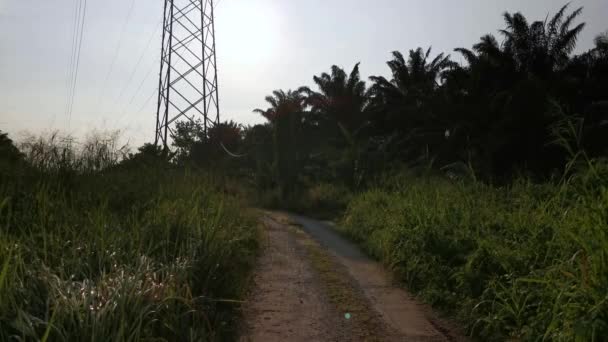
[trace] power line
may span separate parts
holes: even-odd
[[[154,63],[149,69],[146,75],[142,80],[139,85],[136,91],[131,98],[131,99],[128,104],[124,106],[123,110],[121,112],[118,123],[119,125],[125,117],[127,109],[135,100],[138,95],[146,82],[146,81],[152,73],[152,71],[156,68],[154,68],[158,63],[158,61],[155,61]],[[137,113],[138,115],[148,103],[151,99],[148,99]],[[157,94],[158,90],[159,89],[156,89],[153,94]]]
[[[138,114],[141,113],[148,104],[153,97],[158,93],[158,88],[156,88],[149,98],[146,101],[137,112]]]
[[[76,89],[77,82],[80,62],[80,58],[82,46],[83,41],[86,18],[87,0],[84,0],[84,5],[83,5],[80,22],[80,27],[77,52],[76,55],[76,62],[75,66],[74,75],[71,98],[68,117],[68,127],[70,126],[74,102],[75,101]],[[83,1],[81,0],[82,5]]]
[[[65,106],[64,110],[67,116],[68,107],[71,95],[70,93],[71,87],[71,82],[73,70],[74,58],[75,52],[74,52],[76,44],[76,28],[78,24],[77,22],[79,6],[75,1],[74,6],[72,26],[71,25],[72,33],[72,42],[71,46],[69,63],[68,67],[66,71],[66,99]]]
[[[121,113],[121,117],[124,116],[128,106],[130,106],[139,94],[145,83],[145,82],[149,77],[152,73],[159,61],[155,61],[153,65],[149,68],[147,73],[140,83],[135,92],[128,103],[123,109]]]
[[[124,93],[131,83],[143,59],[146,55],[146,53],[151,45],[152,42],[156,34],[162,23],[162,19],[161,21],[159,21],[152,33],[136,64],[131,73],[126,84],[122,89],[117,99],[116,103],[120,102]]]
[[[71,94],[73,79],[74,71],[75,57],[77,49],[77,35],[79,23],[80,12],[82,8],[82,1],[75,0],[74,5],[72,31],[72,42],[70,52],[70,56],[69,65],[67,70],[66,81],[66,99],[64,111],[65,111],[65,116],[67,117],[69,113],[69,108],[71,100]]]
[[[123,38],[128,24],[132,15],[133,9],[135,4],[135,0],[131,0],[131,4],[121,30],[119,38],[117,47],[110,65],[110,67],[103,83],[101,91],[98,99],[96,108],[99,108],[101,113],[101,101],[105,94],[105,89],[106,89],[109,78],[113,71],[117,58],[122,47],[123,42]]]
[[[143,104],[140,108],[136,113],[136,114],[140,114],[150,102],[153,97],[158,94],[158,88],[156,88],[150,95]],[[120,119],[119,124],[125,116],[122,114]],[[127,125],[128,126],[131,124],[133,120],[130,120]]]
[[[121,113],[121,119],[125,115],[127,107],[131,105],[143,87],[146,81],[155,69],[156,66],[158,65],[159,61],[156,61],[149,69],[147,73],[144,78],[139,85],[136,91],[129,102],[123,109]],[[189,42],[185,43],[184,47],[186,48],[190,46],[194,40],[190,40]],[[137,113],[140,113],[150,100],[149,98],[144,105]],[[158,93],[158,87],[155,91],[155,93]],[[162,20],[161,23],[162,25]]]
[[[72,87],[72,97],[70,103],[68,118],[68,127],[70,126],[71,120],[76,94],[76,88],[78,77],[79,68],[82,45],[83,41],[85,24],[86,20],[86,16],[87,0],[84,0],[84,2],[80,20],[80,28],[78,41],[77,46],[78,44],[76,55],[74,74],[74,77]],[[83,1],[81,0],[82,5]]]

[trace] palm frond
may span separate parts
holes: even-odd
[[[568,32],[571,25],[574,20],[575,19],[581,15],[583,11],[583,7],[580,7],[573,12],[572,12],[560,26],[560,34],[564,34]]]
[[[568,3],[562,7],[554,16],[551,20],[548,25],[548,29],[549,35],[553,37],[557,34],[558,30],[562,25],[562,22],[564,14],[567,8],[569,7],[570,3]]]
[[[269,103],[272,107],[276,107],[278,106],[277,102],[277,98],[276,98],[272,96],[267,96],[266,98],[265,96],[265,101]]]
[[[465,48],[457,48],[453,50],[462,55],[470,66],[472,66],[476,64],[479,60],[478,56],[472,51]]]
[[[349,76],[347,84],[347,88],[351,91],[355,89],[357,85],[357,84],[361,83],[359,66],[360,68],[360,62],[353,67],[353,68]]]
[[[585,27],[586,25],[585,23],[581,23],[571,30],[560,36],[553,47],[552,54],[556,55],[558,54],[569,55],[573,51],[576,46],[577,41],[578,37]]]

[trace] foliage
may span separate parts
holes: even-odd
[[[305,99],[301,91],[290,91],[286,92],[279,90],[273,92],[273,96],[267,96],[266,101],[271,105],[267,110],[258,109],[254,110],[269,120],[271,124],[274,154],[272,170],[280,192],[284,197],[292,193],[294,187],[297,180],[297,172],[302,168],[307,150],[307,146],[303,142],[305,129],[303,117],[304,115],[304,103]]]
[[[0,132],[0,175],[9,172],[14,166],[22,161],[23,155],[14,144],[12,140],[9,138],[7,133]]]
[[[572,121],[583,121],[582,146],[592,157],[605,157],[608,150],[604,137],[608,132],[608,94],[604,90],[608,84],[608,58],[605,34],[598,36],[595,49],[573,56],[577,40],[586,24],[577,22],[583,8],[571,10],[566,4],[554,15],[542,20],[530,21],[521,13],[504,13],[505,27],[499,31],[501,40],[490,34],[484,35],[471,49],[459,48],[454,50],[464,57],[465,63],[458,64],[442,52],[433,57],[430,49],[412,49],[407,56],[396,50],[388,63],[391,79],[372,75],[369,89],[360,78],[358,63],[350,73],[337,66],[332,66],[331,71],[312,78],[318,90],[302,87],[300,92],[276,92],[270,97],[271,111],[259,111],[277,133],[277,110],[284,100],[297,93],[298,106],[281,105],[281,112],[292,111],[297,118],[288,129],[283,129],[287,135],[299,130],[298,140],[275,142],[287,153],[291,153],[285,143],[306,145],[309,149],[298,149],[298,161],[290,172],[291,179],[299,179],[295,175],[319,182],[328,182],[338,178],[354,189],[360,188],[371,179],[389,168],[405,164],[412,167],[448,170],[451,165],[465,165],[474,171],[478,179],[507,184],[521,173],[536,180],[544,180],[560,173],[569,157],[560,147],[553,144],[553,129],[563,118],[562,111]]]
[[[436,177],[418,178],[403,174],[392,178],[354,198],[342,220],[343,232],[362,244],[368,252],[388,265],[407,286],[427,301],[457,316],[467,326],[470,333],[484,341],[510,340],[601,341],[608,333],[608,308],[605,295],[608,288],[608,230],[606,214],[608,210],[608,163],[593,162],[574,174],[567,182],[538,185],[523,179],[504,187],[494,187],[475,182],[455,182]]]
[[[83,144],[95,149],[74,150],[75,141],[37,139],[27,143],[26,159],[37,167],[19,167],[9,174],[4,174],[0,188],[0,340],[39,340],[62,341],[85,340],[114,341],[159,340],[202,341],[225,340],[235,333],[238,304],[243,295],[256,246],[256,224],[239,199],[224,193],[222,183],[210,175],[193,173],[170,164],[164,152],[151,145],[142,146],[139,153],[107,165],[106,156],[117,153],[113,144],[102,141]],[[93,152],[100,152],[98,161],[88,159]]]
[[[360,79],[359,63],[356,65],[348,76],[345,71],[339,67],[334,65],[331,69],[331,74],[323,73],[319,76],[313,77],[314,82],[319,89],[318,93],[306,87],[301,88],[307,95],[307,103],[311,108],[310,120],[315,122],[314,124],[327,129],[327,132],[322,132],[330,137],[335,137],[343,134],[342,130],[352,133],[361,128],[365,121],[364,112],[365,106],[367,102],[365,82]],[[347,136],[344,140],[348,140]]]
[[[0,136],[0,339],[43,340],[122,340],[145,339],[214,340],[224,338],[231,330],[234,302],[240,296],[256,241],[252,222],[238,199],[246,189],[256,189],[255,203],[330,216],[346,208],[344,231],[389,265],[406,284],[430,302],[460,316],[472,334],[486,340],[599,340],[608,334],[606,308],[608,193],[606,189],[608,139],[608,35],[599,35],[592,50],[573,56],[578,38],[586,24],[577,22],[583,10],[565,6],[546,19],[530,21],[521,13],[505,13],[500,36],[485,34],[471,49],[455,48],[466,62],[457,63],[448,55],[417,47],[404,54],[396,50],[387,63],[391,77],[372,76],[367,88],[357,63],[349,73],[337,65],[312,79],[317,88],[300,87],[293,91],[276,90],[266,98],[268,108],[254,110],[268,121],[248,128],[230,121],[211,125],[200,121],[179,122],[172,134],[173,151],[146,144],[135,153],[117,143],[117,135],[96,133],[83,143],[57,134],[29,139],[17,149],[5,133]]]

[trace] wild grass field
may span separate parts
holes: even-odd
[[[140,153],[120,162],[117,154],[120,150],[100,140],[81,147],[60,142],[56,137],[50,140],[38,140],[24,147],[25,158],[3,158],[1,167],[0,204],[0,341],[132,341],[136,340],[201,341],[227,340],[235,335],[238,316],[236,309],[241,299],[257,245],[256,222],[237,197],[224,194],[222,183],[201,171],[178,169],[157,156]]]
[[[522,179],[509,185],[497,187],[473,181],[455,181],[442,177],[415,177],[401,173],[354,197],[341,221],[342,232],[358,242],[372,255],[385,263],[408,288],[436,307],[460,319],[471,335],[482,341],[601,341],[608,335],[608,166],[605,162],[591,162],[587,167],[563,181],[536,183]]]

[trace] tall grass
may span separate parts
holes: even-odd
[[[77,150],[69,146],[55,144],[57,140],[35,140],[25,154],[29,159],[1,175],[0,196],[0,340],[97,341],[165,340],[170,341],[209,341],[230,339],[236,331],[236,311],[243,294],[256,246],[255,220],[243,207],[237,197],[225,195],[213,177],[177,169],[162,160],[152,163],[122,162],[115,147],[99,141]]]
[[[532,341],[603,341],[608,335],[608,164],[604,162],[589,162],[584,169],[580,169],[564,180],[542,184],[521,180],[505,187],[494,187],[475,182],[455,182],[440,178],[417,178],[404,175],[392,178],[379,186],[355,197],[351,202],[342,221],[343,231],[359,242],[374,256],[384,261],[408,287],[429,302],[460,318],[473,336],[485,341],[515,340]]]

